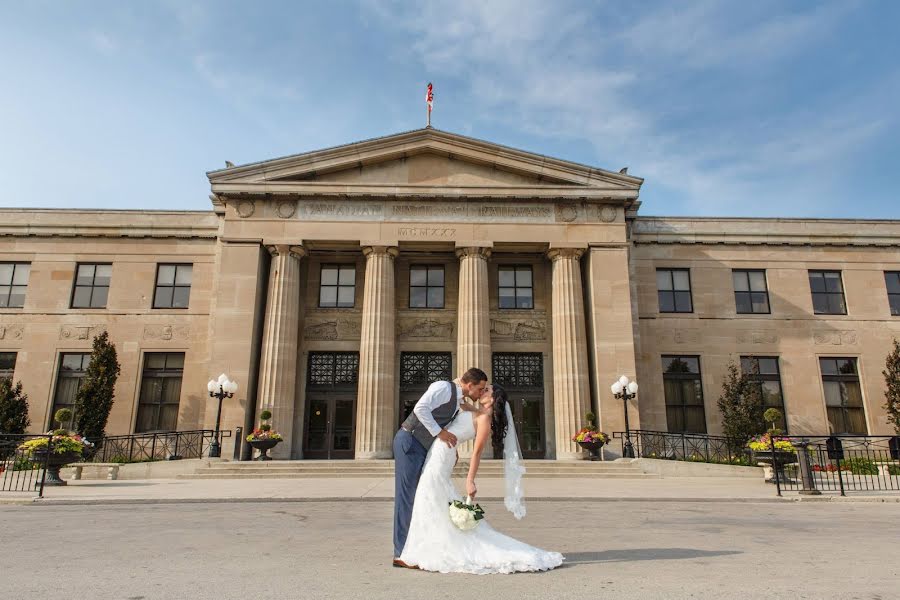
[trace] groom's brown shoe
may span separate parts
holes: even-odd
[[[398,558],[393,558],[393,567],[410,569],[417,570],[420,568],[415,565],[410,565]]]

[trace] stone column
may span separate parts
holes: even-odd
[[[586,330],[580,261],[584,250],[572,248],[552,249],[548,254],[552,264],[552,308],[554,409],[557,459],[576,459],[581,457],[582,451],[576,443],[571,441],[571,437],[582,425],[584,415],[589,409],[590,405]]]
[[[366,263],[361,331],[357,409],[355,458],[360,459],[391,458],[393,437],[397,427],[395,402],[395,282],[394,259],[398,254],[397,248],[385,246],[367,246],[363,251],[366,256]]]
[[[456,366],[456,374],[461,374],[471,367],[481,368],[490,378],[492,361],[490,331],[488,260],[491,254],[491,249],[483,247],[467,247],[458,249],[456,253],[460,261],[459,270],[459,291]],[[458,449],[460,456],[471,456],[474,442],[470,441],[459,445]],[[489,448],[484,456],[490,456]]]
[[[298,351],[298,332],[300,312],[300,290],[299,267],[300,260],[306,253],[302,246],[272,245],[267,247],[272,257],[271,261],[260,367],[258,403],[259,411],[266,409],[272,412],[271,425],[284,436],[284,440],[271,451],[273,458],[289,459],[292,443],[296,389],[296,370]]]

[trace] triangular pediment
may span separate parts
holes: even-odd
[[[334,184],[339,185],[483,187],[567,187],[621,191],[639,189],[643,179],[523,151],[431,128],[427,128],[332,148],[214,171],[207,174],[212,184],[252,184],[271,185]]]

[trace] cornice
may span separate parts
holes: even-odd
[[[0,209],[0,237],[79,238],[147,238],[213,239],[218,237],[220,219],[213,211],[141,211],[107,210],[41,209]]]
[[[900,247],[900,221],[892,220],[741,218],[642,217],[631,220],[631,239],[635,245],[684,244],[802,246],[851,246]]]

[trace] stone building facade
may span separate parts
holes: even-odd
[[[581,450],[569,440],[592,409],[606,432],[624,431],[624,406],[610,394],[609,385],[624,372],[642,386],[628,410],[631,428],[719,433],[722,429],[715,403],[730,360],[757,370],[769,405],[783,407],[791,433],[846,431],[888,434],[881,372],[892,338],[900,336],[900,222],[639,217],[641,178],[541,156],[429,128],[354,144],[210,172],[211,212],[0,209],[0,369],[22,382],[30,399],[32,430],[45,430],[54,408],[71,403],[94,335],[105,329],[118,347],[122,368],[108,433],[212,428],[216,414],[204,383],[223,371],[240,384],[240,391],[223,406],[222,427],[253,426],[265,408],[287,440],[273,454],[280,458],[388,458],[398,424],[429,382],[477,366],[508,388],[526,458],[578,458]]]

